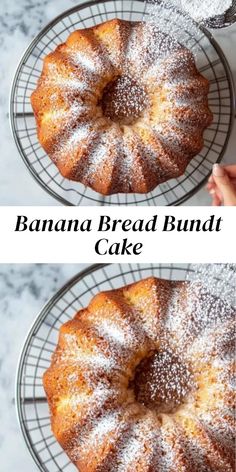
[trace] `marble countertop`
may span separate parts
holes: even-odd
[[[0,76],[1,80],[0,99],[1,158],[0,163],[0,205],[59,205],[59,203],[50,196],[36,183],[27,170],[19,155],[11,134],[8,117],[8,105],[10,89],[16,66],[23,52],[29,43],[42,27],[58,14],[76,4],[79,0],[19,0],[0,0],[0,31],[1,61]],[[225,30],[214,32],[215,37],[222,48],[229,62],[236,82],[236,67],[234,45],[236,46],[236,24]],[[229,163],[235,161],[236,133],[234,129],[223,161]],[[209,199],[205,190],[201,190],[185,204],[198,205],[209,204]]]
[[[37,472],[38,468],[34,463],[27,449],[17,421],[14,400],[15,379],[18,359],[27,333],[36,316],[43,306],[48,300],[66,281],[85,267],[85,264],[75,265],[49,265],[32,265],[0,265],[0,322],[2,329],[1,333],[0,352],[0,415],[1,421],[0,444],[0,454],[1,460],[0,471],[9,472],[24,470],[24,472]]]

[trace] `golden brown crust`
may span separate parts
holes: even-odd
[[[99,293],[91,300],[87,308],[79,311],[72,320],[64,324],[60,329],[59,340],[49,368],[44,374],[43,381],[50,409],[53,433],[72,461],[83,472],[112,472],[121,466],[124,472],[140,471],[171,472],[177,467],[178,471],[204,472],[209,469],[218,472],[234,472],[234,442],[235,426],[231,412],[235,401],[232,385],[235,369],[232,342],[234,331],[232,323],[234,312],[230,309],[216,332],[215,325],[203,328],[200,324],[208,319],[208,307],[204,314],[205,295],[200,305],[203,319],[199,318],[199,287],[186,282],[170,281],[150,277],[121,288]],[[142,401],[138,394],[143,378],[148,387]],[[155,378],[151,372],[159,375],[158,386],[164,383],[165,387],[155,393]],[[215,300],[210,297],[208,301],[210,307]]]
[[[152,190],[160,183],[183,174],[189,162],[201,149],[203,145],[202,131],[212,122],[212,115],[208,107],[207,96],[209,84],[207,80],[197,71],[192,54],[185,48],[171,44],[171,38],[159,38],[160,32],[151,33],[155,39],[156,51],[151,51],[146,41],[150,33],[144,23],[114,19],[96,26],[73,32],[64,44],[60,45],[44,59],[43,70],[36,89],[30,98],[36,119],[39,142],[65,178],[80,182],[98,192],[105,195],[116,193],[146,193]],[[101,101],[107,85],[128,75],[143,87],[149,99],[149,104],[137,119],[133,117],[134,123],[129,125],[104,116]],[[154,68],[158,55],[163,55],[163,44],[168,45],[172,51],[167,58],[163,58],[161,67]],[[133,40],[140,51],[139,56],[132,56]],[[131,100],[126,110],[130,112]]]

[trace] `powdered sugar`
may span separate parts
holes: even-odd
[[[193,377],[188,365],[183,361],[183,357],[178,356],[167,347],[165,347],[151,357],[143,361],[140,365],[135,377],[135,386],[136,396],[139,402],[158,411],[165,412],[173,412],[184,400],[189,392],[194,389]]]
[[[232,6],[232,0],[203,0],[205,1],[199,0],[179,0],[180,6],[194,18],[198,21],[211,18],[219,15],[223,15],[226,11],[228,9]]]
[[[63,75],[63,73],[58,71],[57,65],[54,63],[50,63],[48,66],[49,75],[47,75],[44,84],[49,86],[54,87],[61,89],[61,88],[66,91],[71,90],[78,91],[82,92],[82,91],[87,89],[87,85],[85,80],[80,80],[75,74],[71,74],[68,76]]]
[[[147,6],[146,22],[130,23],[128,31],[126,22],[118,21],[112,28],[113,34],[123,46],[115,49],[113,44],[100,42],[98,47],[92,47],[88,40],[87,48],[83,45],[80,50],[77,45],[64,46],[63,53],[55,58],[52,53],[48,62],[42,85],[55,98],[51,113],[46,110],[44,119],[56,123],[59,128],[66,129],[66,133],[58,133],[56,145],[46,149],[64,176],[66,167],[66,176],[82,182],[103,193],[101,182],[102,176],[97,177],[98,170],[104,169],[106,185],[106,192],[137,192],[147,190],[171,175],[171,165],[168,173],[159,168],[160,164],[158,158],[154,159],[152,154],[146,150],[149,140],[144,140],[137,123],[142,123],[149,127],[156,116],[165,114],[164,119],[158,121],[164,129],[174,118],[169,111],[177,101],[175,89],[180,84],[186,84],[191,79],[191,87],[199,90],[191,107],[193,115],[202,106],[207,91],[198,88],[191,75],[191,67],[192,56],[180,44],[187,44],[187,38],[179,38],[182,26],[174,29],[172,37],[166,29],[166,10],[157,4]],[[69,109],[76,108],[76,102],[80,102],[81,110],[69,117],[66,110],[57,109],[61,95]],[[164,103],[163,108],[152,100],[159,86],[164,89],[171,84],[171,95],[165,92],[159,101]],[[147,175],[136,151],[138,142],[147,168],[152,169],[152,176]],[[190,158],[187,151],[182,157],[181,169],[188,164]],[[165,145],[166,153],[172,154],[173,150],[168,141]],[[175,121],[185,115],[176,108]],[[179,173],[179,169],[173,164],[173,176]],[[103,122],[100,127],[97,122],[103,114]],[[202,120],[208,124],[209,116],[205,119],[202,114]],[[190,104],[186,95],[183,104]],[[129,143],[131,134],[133,143]],[[82,157],[86,158],[80,163]]]
[[[90,432],[90,434],[86,436],[86,447],[97,447],[99,443],[101,443],[105,440],[105,436],[109,435],[113,430],[117,427],[119,418],[117,412],[113,412],[106,415],[105,415],[98,419],[97,422],[94,422],[93,427]]]
[[[192,265],[192,269],[188,276],[188,280],[194,284],[200,284],[205,290],[207,292],[213,296],[219,298],[224,304],[225,309],[236,306],[236,295],[235,291],[236,281],[236,270],[234,264],[196,264]],[[224,312],[223,315],[224,318]]]
[[[77,339],[76,336],[69,334],[65,334],[64,338],[67,345],[67,351],[61,356],[61,360],[65,362],[71,361],[80,365],[91,369],[92,368],[101,369],[104,371],[110,371],[114,365],[113,360],[105,355],[101,352],[95,347],[90,351],[85,349],[77,343]]]
[[[77,411],[78,435],[73,436],[71,458],[77,461],[81,453],[86,458],[86,450],[107,451],[106,463],[119,472],[135,471],[138,466],[142,471],[148,465],[161,472],[169,472],[175,466],[181,465],[183,456],[190,468],[193,464],[199,472],[207,471],[207,451],[211,450],[210,434],[215,434],[216,442],[225,436],[232,413],[230,402],[224,399],[232,396],[232,370],[233,350],[229,350],[234,334],[231,324],[236,316],[233,309],[235,266],[202,265],[195,267],[187,282],[174,282],[162,281],[152,278],[142,282],[140,296],[138,287],[135,292],[132,286],[111,294],[106,293],[106,304],[109,308],[106,317],[96,316],[96,304],[92,304],[92,312],[83,311],[82,318],[86,321],[87,331],[72,335],[67,333],[62,335],[63,349],[57,363],[68,364],[83,375],[91,391],[88,396],[72,371],[69,380],[68,394],[61,402],[68,401],[73,411]],[[219,414],[223,414],[225,423],[221,434],[214,433],[218,420]],[[225,471],[230,471],[226,457],[222,455],[221,460]],[[185,426],[186,417],[192,423],[192,430]],[[232,444],[227,441],[227,447],[232,451]],[[193,433],[196,429],[199,441]],[[114,295],[116,302],[112,311]],[[150,322],[157,317],[159,322]]]
[[[148,414],[146,418],[145,415],[141,420],[134,424],[129,433],[129,437],[125,439],[124,444],[121,446],[117,456],[117,465],[116,472],[125,472],[128,470],[136,470],[136,466],[141,467],[145,456],[145,465],[146,467],[151,464],[152,457],[155,450],[155,446],[154,445],[157,439],[157,435],[155,429],[155,424],[152,417],[149,417]]]
[[[111,395],[111,391],[107,389],[105,385],[101,383],[97,385],[93,392],[89,394],[84,391],[80,391],[78,388],[74,387],[75,381],[70,377],[68,377],[70,389],[70,395],[66,398],[67,404],[68,402],[73,412],[77,412],[81,410],[83,406],[87,406],[91,413],[93,405],[97,409],[98,407],[102,408],[107,398]],[[62,402],[63,404],[63,399]]]
[[[65,164],[64,156],[67,155],[67,161],[69,164],[68,155],[69,153],[70,157],[70,161],[74,159],[81,149],[80,148],[88,138],[91,137],[91,126],[92,122],[87,122],[87,123],[77,127],[73,130],[69,130],[64,138],[55,147],[54,154],[54,158],[56,162],[61,160]]]
[[[91,123],[86,123],[85,125],[77,127],[73,133],[71,135],[66,144],[73,152],[74,147],[77,147],[79,142],[83,141],[83,140],[88,138],[89,132],[91,128]]]
[[[126,330],[123,329],[113,321],[114,322],[107,320],[101,320],[98,327],[98,332],[102,334],[105,338],[121,345],[125,345],[128,340],[129,335]]]
[[[47,123],[51,122],[52,124],[59,125],[65,120],[68,124],[68,129],[69,127],[69,123],[73,122],[79,119],[79,117],[83,116],[85,114],[86,106],[79,102],[75,102],[70,106],[66,109],[62,108],[59,108],[56,103],[56,99],[55,95],[50,97],[52,98],[50,100],[51,110],[44,113],[43,116],[42,121]]]
[[[73,52],[72,57],[76,64],[80,66],[86,70],[94,73],[97,71],[98,63],[97,65],[97,60],[93,58],[92,59],[87,55],[83,53],[78,51],[79,52]]]

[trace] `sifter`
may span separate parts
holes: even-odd
[[[234,23],[236,22],[236,0],[232,0],[231,4],[223,13],[215,15],[201,20],[200,23],[201,24],[208,28],[213,29],[217,29],[224,28],[230,26]],[[180,0],[180,4],[184,10],[184,0]]]
[[[207,28],[194,22],[189,15],[176,9],[176,16],[171,15],[170,1],[154,0],[160,15],[163,19],[163,31],[171,31],[178,38],[180,32],[185,45],[192,51],[195,56],[198,69],[209,81],[210,87],[208,98],[209,104],[215,119],[205,132],[204,139],[204,145],[200,153],[192,159],[184,175],[176,179],[172,179],[156,187],[153,191],[146,194],[116,194],[108,196],[103,196],[80,184],[63,178],[38,141],[36,125],[30,101],[31,92],[35,89],[42,70],[44,57],[67,39],[68,35],[77,29],[90,27],[113,18],[118,18],[131,21],[142,21],[146,19],[151,1],[137,0],[83,0],[51,21],[36,37],[28,47],[19,64],[13,81],[10,100],[10,119],[13,136],[20,154],[32,176],[45,191],[64,205],[94,205],[103,206],[124,205],[131,206],[142,205],[161,206],[180,205],[190,198],[200,189],[212,172],[213,164],[222,160],[229,140],[234,120],[234,89],[231,71],[223,52]],[[190,27],[183,27],[187,21]]]

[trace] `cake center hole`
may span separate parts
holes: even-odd
[[[143,360],[136,369],[135,376],[133,383],[134,392],[137,400],[147,407],[158,411],[158,413],[172,413],[184,400],[187,395],[193,388],[193,378],[189,366],[182,362],[176,354],[169,350],[166,350],[161,352],[156,352],[149,357]]]
[[[110,83],[105,87],[101,101],[101,105],[104,115],[112,120],[121,124],[133,124],[142,114],[142,113],[148,104],[148,97],[145,89],[138,84],[134,79],[127,76],[120,76]]]

